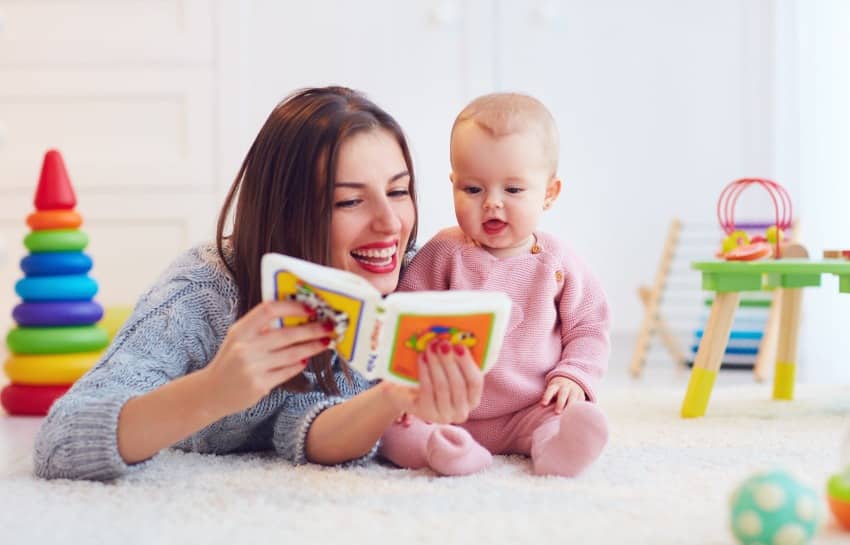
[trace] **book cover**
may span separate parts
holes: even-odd
[[[510,298],[502,292],[468,291],[430,291],[394,293],[385,298],[366,280],[353,273],[278,254],[265,254],[262,263],[263,300],[291,300],[300,302],[310,309],[308,317],[278,320],[277,327],[284,327],[316,320],[333,322],[336,338],[331,347],[352,367],[368,378],[378,378],[408,384],[418,383],[418,356],[432,341],[439,340],[466,346],[483,371],[489,370],[497,359],[510,314]]]

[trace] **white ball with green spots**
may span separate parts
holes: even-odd
[[[805,485],[784,471],[777,470],[769,472],[757,474],[743,482],[734,492],[731,501],[731,524],[733,533],[742,545],[806,545],[816,532],[824,513],[819,497],[813,489]]]

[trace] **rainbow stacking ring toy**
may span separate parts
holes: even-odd
[[[24,239],[24,245],[30,253],[19,262],[25,277],[16,282],[15,291],[22,301],[13,308],[12,316],[16,324],[5,337],[10,354],[3,365],[3,372],[12,382],[0,391],[0,404],[10,415],[45,415],[53,402],[67,391],[70,386],[96,364],[109,342],[109,332],[97,324],[104,316],[104,308],[92,299],[98,293],[98,283],[88,275],[93,267],[92,258],[82,252],[89,242],[88,236],[79,229],[84,219],[75,209],[76,198],[59,151],[49,150],[45,156],[34,200],[35,210],[25,219],[31,231]]]

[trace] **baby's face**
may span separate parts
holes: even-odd
[[[550,163],[545,155],[538,135],[529,131],[519,132],[496,138],[472,122],[465,122],[455,128],[451,144],[452,154],[452,180],[456,216],[460,227],[468,236],[497,257],[506,257],[530,251],[536,230],[547,199],[554,200],[560,188],[560,181],[552,177]]]

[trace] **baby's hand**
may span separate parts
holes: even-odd
[[[548,384],[541,401],[541,406],[547,406],[554,400],[556,401],[555,408],[555,413],[560,414],[566,405],[571,400],[584,400],[585,396],[583,389],[575,382],[568,378],[559,376],[551,379]]]

